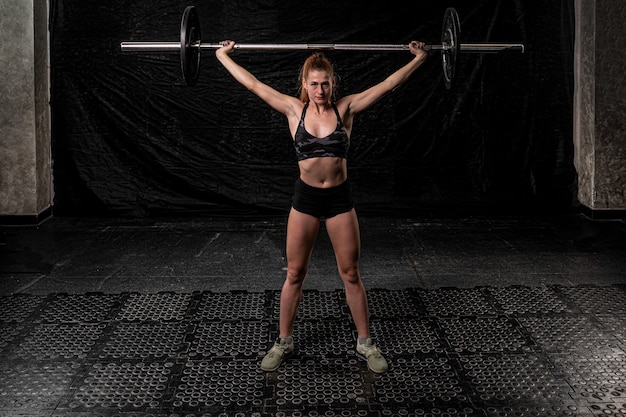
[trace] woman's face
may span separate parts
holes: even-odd
[[[303,82],[303,87],[307,92],[310,100],[316,103],[321,104],[330,101],[332,94],[332,85],[330,77],[326,71],[322,70],[311,70]]]

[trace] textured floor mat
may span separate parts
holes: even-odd
[[[266,373],[259,369],[260,360],[277,335],[279,291],[243,292],[156,293],[15,295],[0,298],[0,416],[205,416],[484,416],[626,416],[626,286],[610,286],[495,287],[388,290],[369,290],[372,334],[390,362],[390,372],[373,375],[354,353],[355,333],[342,291],[305,291],[294,329],[297,350],[276,372]]]

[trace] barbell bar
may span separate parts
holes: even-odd
[[[410,49],[408,45],[388,44],[335,44],[313,43],[261,44],[250,43],[242,44],[236,43],[233,49],[252,50],[345,50],[368,51],[405,51]],[[139,41],[135,42],[129,41],[127,42],[121,42],[121,49],[125,52],[159,52],[178,51],[182,48],[179,42],[141,42]],[[500,43],[465,43],[461,45],[461,52],[474,53],[499,52],[505,50],[518,50],[523,52],[524,45],[520,44]],[[223,45],[216,43],[197,43],[190,46],[193,48],[203,50],[213,50],[221,48]],[[425,45],[424,49],[428,51],[439,51],[453,48],[448,45],[433,44],[431,45]]]
[[[201,52],[207,50],[213,50],[223,47],[218,43],[205,43],[201,41],[201,33],[199,17],[194,6],[186,6],[181,19],[180,34],[180,42],[126,41],[120,43],[122,52],[179,52],[183,77],[188,85],[193,86],[197,81],[199,74]],[[446,9],[442,26],[441,43],[424,45],[424,49],[428,51],[440,51],[442,60],[443,76],[446,88],[451,88],[455,77],[459,53],[498,53],[504,51],[509,51],[523,53],[525,49],[524,44],[518,43],[459,43],[461,30],[459,16],[455,9],[450,7]],[[410,46],[402,44],[339,44],[317,43],[263,44],[257,43],[241,44],[237,43],[233,48],[244,50],[341,50],[364,51],[408,51]]]

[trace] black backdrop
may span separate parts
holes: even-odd
[[[190,214],[286,213],[298,167],[285,120],[230,78],[210,51],[203,53],[198,84],[190,88],[183,82],[177,53],[120,53],[121,40],[177,41],[181,16],[186,5],[195,5],[201,20],[202,39],[212,43],[228,37],[242,43],[407,43],[413,39],[439,43],[445,7],[454,6],[460,15],[463,42],[524,42],[526,54],[461,54],[454,88],[446,90],[442,80],[440,55],[434,52],[419,72],[405,85],[356,118],[349,157],[349,174],[360,214],[409,214],[435,209],[515,211],[533,209],[544,211],[566,210],[575,205],[576,174],[573,167],[572,121],[574,16],[571,0],[463,1],[382,1],[374,3],[339,0],[300,2],[280,0],[248,1],[136,0],[52,0],[51,9],[52,133],[55,187],[55,215],[152,216]],[[408,52],[327,51],[341,78],[340,95],[356,92],[377,82],[412,58]],[[309,51],[237,51],[234,58],[264,81],[282,91],[296,95],[298,70]]]

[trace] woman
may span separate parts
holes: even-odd
[[[413,59],[381,82],[359,93],[348,95],[334,102],[333,97],[336,80],[333,67],[321,53],[315,53],[306,60],[300,73],[301,95],[300,99],[283,94],[262,82],[232,59],[231,54],[236,42],[229,40],[220,42],[221,48],[216,49],[216,57],[236,80],[274,109],[286,116],[298,159],[299,177],[296,182],[292,207],[288,216],[286,243],[287,271],[280,298],[279,337],[262,360],[261,367],[264,371],[275,371],[285,357],[294,351],[292,332],[297,310],[302,297],[302,287],[322,220],[326,221],[326,228],[334,250],[339,273],[345,287],[346,298],[358,335],[356,350],[358,355],[367,361],[369,369],[378,373],[387,371],[388,363],[370,336],[367,296],[359,271],[360,241],[359,228],[347,175],[346,158],[354,117],[371,106],[381,98],[405,82],[427,57],[422,42],[412,41],[409,46]]]

